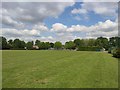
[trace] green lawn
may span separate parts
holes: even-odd
[[[3,51],[2,55],[3,55],[2,65],[3,69],[3,77],[2,82],[3,88],[51,88],[117,88],[118,86],[118,61],[117,59],[112,57],[112,55],[105,52],[88,52],[82,51],[84,52],[76,51],[51,51],[43,50],[45,51],[38,50],[34,51],[36,50],[30,51],[31,50],[25,51],[23,50],[19,51],[16,50],[12,51]]]

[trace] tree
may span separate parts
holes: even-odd
[[[74,42],[76,47],[79,47],[81,44],[81,40],[79,39],[75,39]]]
[[[81,46],[85,46],[85,40],[83,38],[81,41],[80,39],[81,45],[79,46],[83,47]]]
[[[38,46],[40,50],[41,49],[45,49],[45,43],[44,42],[40,42]]]
[[[13,40],[11,38],[8,42],[8,43],[11,49],[12,47],[13,49]]]
[[[16,49],[20,48],[20,43],[21,43],[19,39],[15,39],[13,42],[14,45],[13,46],[14,49]]]
[[[88,46],[92,46],[91,47],[95,46],[95,39],[89,39]]]
[[[109,40],[109,47],[120,47],[120,37],[111,37]]]
[[[120,37],[117,37],[117,47],[120,48]],[[119,50],[120,50],[120,49],[119,48]]]
[[[26,45],[27,44],[23,41],[21,41],[21,46],[19,47],[24,49]]]
[[[97,45],[95,46],[98,46],[102,48],[105,48],[107,51],[109,47],[109,43],[107,38],[102,37],[98,37],[96,40],[95,44]]]
[[[13,40],[11,38],[8,42],[8,44],[13,45]]]
[[[24,49],[25,47],[25,42],[18,39],[15,39],[13,42],[13,48],[16,49]]]
[[[65,48],[68,49],[75,49],[75,43],[71,41],[65,43]]]
[[[35,45],[37,45],[38,46],[40,42],[41,41],[37,40],[35,41]]]
[[[40,49],[49,49],[50,47],[50,43],[48,42],[40,42],[38,46],[39,46]]]
[[[62,47],[62,43],[58,41],[56,43],[55,41],[54,48],[57,49],[61,49]]]
[[[82,43],[84,44],[81,45],[86,47],[89,46],[89,39],[82,39]]]
[[[26,46],[28,50],[32,50],[33,48],[33,41],[29,42],[27,42]]]
[[[0,37],[0,51],[2,48],[2,37]]]
[[[50,47],[53,48],[54,48],[54,43],[50,43]]]
[[[7,41],[5,37],[2,37],[2,49],[8,49],[8,46]]]
[[[45,42],[45,49],[49,49],[50,47],[50,43],[49,42]]]

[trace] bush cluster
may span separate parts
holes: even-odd
[[[120,48],[114,48],[112,51],[113,57],[120,58]]]
[[[108,53],[110,53],[114,56],[112,57],[120,58],[120,48],[118,47],[112,47],[108,49]]]

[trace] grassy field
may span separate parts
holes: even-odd
[[[19,51],[15,50],[17,51],[3,51],[3,59],[2,63],[3,71],[3,77],[2,82],[3,88],[29,88],[78,88],[117,88],[118,86],[118,61],[117,59],[112,57],[112,55],[105,52],[90,52],[70,51],[48,51],[46,50],[42,51],[38,50],[30,51]]]

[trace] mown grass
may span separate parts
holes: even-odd
[[[2,56],[3,56],[2,65],[3,75],[2,84],[3,88],[117,88],[118,86],[118,61],[117,59],[112,57],[112,55],[104,52],[88,52],[82,51],[84,52],[76,51],[52,51],[42,50],[44,51],[39,50],[35,51],[36,50],[29,51],[31,50],[27,51],[23,50],[24,51],[13,50],[15,51],[3,51]]]

